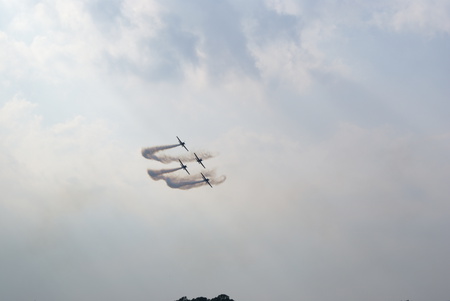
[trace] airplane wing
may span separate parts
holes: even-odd
[[[181,141],[181,139],[177,136],[175,137],[177,138],[179,142],[179,146],[180,145],[188,151],[189,151],[185,145],[185,142]]]
[[[195,152],[194,154],[196,158],[196,161],[204,167],[202,168],[206,168],[202,162],[203,160],[199,158],[196,154]]]
[[[202,176],[204,181],[212,188],[214,187],[210,184],[209,180],[210,182],[210,180],[203,175],[203,173],[201,173]]]
[[[180,164],[182,169],[183,169],[190,175],[189,171],[187,169],[187,165],[184,165],[180,159],[179,160]]]

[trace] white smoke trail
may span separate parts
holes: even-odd
[[[191,181],[186,181],[176,178],[166,177],[165,180],[168,186],[172,188],[179,189],[187,190],[193,188],[202,186],[204,183],[204,181],[203,180]]]
[[[211,179],[210,178],[210,183],[214,185],[218,185],[222,183],[226,180],[226,176],[224,175],[220,176],[219,178]]]
[[[164,174],[171,173],[178,170],[182,169],[182,167],[177,167],[179,168],[165,169],[156,170],[148,169],[147,171],[150,177],[155,180],[160,180],[165,178]]]
[[[164,180],[169,187],[176,189],[183,189],[185,190],[201,186],[208,185],[202,178],[198,178],[190,180],[185,177],[182,177],[170,174],[183,168],[181,167],[176,167],[178,168],[156,170],[150,169],[147,170],[148,175],[155,181]],[[192,162],[197,160],[192,153],[179,156],[173,156],[165,154],[160,154],[159,152],[179,146],[181,144],[173,144],[171,145],[166,145],[143,148],[141,149],[142,156],[148,159],[158,161],[165,164],[181,160],[184,162]],[[218,185],[222,183],[226,180],[226,176],[215,177],[215,171],[206,171],[204,173],[212,185]],[[200,151],[195,153],[203,160],[211,158],[215,156],[211,152]]]
[[[180,156],[173,156],[165,154],[158,154],[160,151],[173,148],[179,146],[179,144],[175,144],[173,145],[157,146],[145,148],[142,148],[141,152],[143,157],[151,160],[155,160],[166,164],[180,160],[184,162],[192,162],[196,160],[195,156],[192,154],[188,154]],[[215,157],[215,155],[209,152],[201,151],[200,152],[196,152],[198,156],[204,160]]]
[[[155,180],[164,180],[169,187],[176,189],[181,189],[186,190],[206,185],[208,184],[202,179],[194,180],[188,180],[184,177],[180,177],[173,175],[167,175],[170,173],[182,169],[180,168],[169,169],[155,170],[148,169],[148,173],[151,178]],[[204,175],[210,179],[210,183],[214,185],[218,185],[222,183],[226,180],[226,176],[222,175],[221,177],[217,178],[212,178],[216,172],[212,171],[204,173],[206,174]]]
[[[155,147],[142,148],[141,152],[143,157],[147,158],[148,159],[159,161],[164,163],[168,163],[169,162],[165,162],[156,155],[157,152],[164,150],[173,148],[179,146],[179,144],[171,144],[173,145],[153,146]]]
[[[226,180],[226,176],[225,175],[219,176],[221,177],[216,177],[216,171],[214,170],[215,169],[204,172],[204,174],[205,176],[210,179],[210,183],[214,185],[218,185],[222,183]],[[207,185],[206,182],[205,184]]]

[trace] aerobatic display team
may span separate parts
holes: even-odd
[[[226,180],[226,176],[224,175],[216,177],[214,170],[208,170],[204,172],[200,172],[198,176],[191,175],[187,167],[187,165],[182,162],[192,162],[196,161],[203,169],[207,169],[202,161],[214,157],[210,152],[203,152],[198,155],[194,152],[194,156],[190,155],[176,156],[161,153],[161,152],[180,146],[189,152],[189,150],[181,139],[177,135],[178,144],[165,145],[143,148],[141,152],[143,157],[147,159],[157,161],[166,164],[178,161],[180,165],[179,167],[164,169],[147,169],[148,174],[154,181],[164,180],[170,188],[179,189],[189,189],[205,185],[209,185],[212,189],[212,184],[217,185],[221,184]],[[175,172],[183,169],[187,174],[187,176],[181,176]]]

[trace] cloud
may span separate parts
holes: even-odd
[[[219,199],[227,200],[227,208],[234,208],[235,233],[239,233],[244,226],[248,231],[242,241],[253,235],[260,237],[255,255],[275,258],[270,267],[273,272],[295,287],[294,281],[290,282],[291,277],[306,277],[300,298],[307,300],[325,300],[341,288],[347,288],[334,297],[343,300],[356,300],[369,290],[375,295],[380,296],[380,289],[387,295],[408,291],[419,299],[427,299],[426,295],[439,295],[443,285],[427,283],[427,294],[410,284],[433,276],[433,269],[439,269],[440,278],[448,275],[438,262],[442,260],[443,250],[450,250],[450,244],[444,242],[449,206],[447,201],[450,191],[445,182],[450,175],[450,166],[445,154],[450,150],[450,142],[424,136],[401,132],[389,127],[363,128],[353,124],[342,124],[330,137],[318,140],[312,137],[298,135],[296,140],[282,134],[261,133],[236,129],[218,143],[223,146],[222,162],[235,172],[224,170],[228,174],[234,174],[223,190],[231,195],[240,195],[239,200],[234,201],[224,197]],[[360,280],[356,275],[364,274],[370,268],[375,270],[367,274],[373,284],[361,290],[354,288],[365,284],[368,279]],[[394,285],[385,276],[393,274],[410,279]],[[332,293],[325,292],[317,294],[325,280]],[[288,258],[304,258],[293,265]],[[435,254],[442,259],[430,259]],[[422,273],[411,273],[420,269]],[[268,276],[264,281],[271,283]],[[274,233],[267,236],[260,233]],[[245,160],[238,159],[245,155]]]
[[[285,15],[289,15],[300,16],[301,14],[301,7],[299,3],[295,1],[291,0],[267,0],[269,1],[265,1],[267,6],[275,11],[279,14]]]
[[[442,0],[425,1],[421,0],[408,1],[400,0],[392,2],[385,3],[384,9],[376,12],[373,19],[374,23],[383,28],[387,28],[392,29],[397,32],[411,32],[420,34],[431,35],[442,33],[450,34],[450,6],[448,1]]]
[[[30,114],[37,105],[27,101],[17,94],[12,100],[4,104],[0,111],[0,124],[5,127],[9,128],[21,125],[21,120],[24,115]]]
[[[121,300],[175,300],[181,296],[216,295],[224,291],[237,300],[407,300],[446,300],[450,267],[448,263],[449,162],[450,147],[447,123],[424,132],[420,126],[434,124],[446,106],[436,105],[436,95],[446,104],[447,72],[445,29],[446,6],[441,2],[426,2],[310,1],[271,0],[266,2],[225,0],[216,5],[209,1],[113,1],[110,7],[104,0],[72,3],[58,0],[46,0],[39,3],[7,2],[0,3],[0,95],[5,101],[0,106],[0,267],[0,299]],[[194,161],[191,178],[179,168],[178,158],[190,163],[195,158],[175,144],[139,149],[147,141],[162,141],[181,129],[190,133],[192,141],[199,141],[222,153],[199,153],[208,169],[217,163],[227,177],[206,173],[215,189],[208,187],[198,173],[206,171]],[[441,34],[431,43],[421,35],[428,31]],[[346,82],[346,70],[360,72],[351,83]],[[411,123],[397,121],[401,116],[409,116]]]
[[[245,17],[243,30],[246,34],[248,49],[254,59],[261,79],[268,84],[293,90],[299,93],[303,93],[316,84],[321,82],[321,77],[348,77],[350,69],[341,58],[328,55],[330,48],[324,46],[339,38],[341,21],[337,21],[336,15],[327,15],[330,4],[304,4],[300,5],[291,1],[267,1],[265,8],[259,8],[259,14]]]
[[[48,125],[43,122],[43,117],[35,113],[36,105],[18,96],[0,108],[1,161],[5,163],[0,175],[5,181],[14,183],[13,187],[20,188],[23,192],[1,199],[4,205],[14,204],[28,208],[30,212],[54,211],[51,215],[67,214],[101,198],[100,195],[109,194],[106,188],[113,184],[128,191],[128,180],[119,180],[115,177],[107,174],[118,171],[119,167],[114,161],[118,158],[121,163],[126,154],[110,140],[111,133],[106,122],[99,120],[91,121],[80,116],[75,117],[64,122]],[[1,186],[5,192],[11,189],[5,184]],[[127,177],[136,179],[135,175],[125,173]]]

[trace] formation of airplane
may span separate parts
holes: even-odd
[[[182,169],[183,169],[190,175],[189,171],[187,169],[187,165],[184,165],[180,159],[179,160],[180,164]]]
[[[179,145],[186,149],[188,151],[189,151],[185,145],[185,142],[182,142],[178,136],[176,136],[179,142]]]
[[[195,157],[197,162],[203,166],[204,169],[205,167],[202,162],[204,160],[200,158],[195,154],[197,153],[194,153]]]
[[[196,153],[194,153],[196,161],[204,168],[206,168],[203,163],[202,164],[203,159],[198,157]],[[205,177],[203,173],[201,173],[203,180],[201,180],[208,184],[211,188],[213,187],[210,182],[210,179]],[[188,151],[189,151],[185,145],[185,142],[181,141],[181,139],[177,136],[175,137],[178,139],[179,145],[186,149]],[[189,171],[187,169],[187,165],[184,165],[180,159],[179,160],[180,164],[182,169],[183,169],[190,175]]]
[[[207,183],[211,188],[213,187],[210,183],[210,181],[209,183],[210,179],[205,177],[202,172],[201,174],[203,178],[203,181]]]

